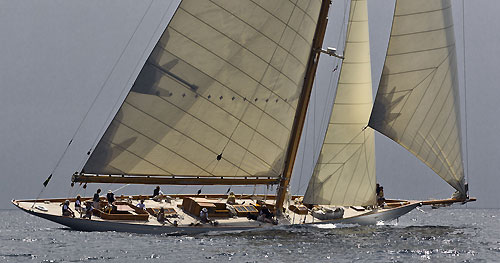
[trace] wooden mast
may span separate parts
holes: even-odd
[[[289,146],[286,156],[285,163],[285,168],[278,187],[276,203],[276,211],[278,214],[282,214],[283,205],[292,173],[295,160],[299,145],[300,139],[305,121],[308,106],[317,66],[319,61],[319,53],[322,47],[324,37],[328,21],[327,17],[331,0],[323,0],[322,2],[316,29],[312,45],[304,81],[303,87],[298,104],[296,113],[292,129]]]

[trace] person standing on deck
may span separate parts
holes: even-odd
[[[75,202],[75,210],[80,213],[80,217],[81,217],[83,208],[82,210],[81,196],[79,195],[77,195]]]
[[[100,209],[100,197],[101,189],[97,189],[97,190],[93,197],[93,205],[94,209]]]
[[[377,201],[378,205],[383,207],[385,202],[384,192],[383,187],[380,187],[380,189],[377,195]]]

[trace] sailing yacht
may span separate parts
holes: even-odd
[[[369,44],[367,0],[351,0],[344,47],[342,53],[333,48],[323,49],[323,39],[326,29],[330,0],[293,1],[287,0],[266,1],[252,0],[171,1],[178,7],[141,70],[119,110],[97,145],[90,150],[88,159],[81,171],[72,175],[72,182],[85,185],[89,183],[167,185],[277,185],[276,195],[236,195],[229,198],[228,194],[203,195],[121,196],[112,204],[101,198],[88,218],[62,216],[60,204],[65,199],[13,200],[14,205],[29,213],[78,230],[91,231],[120,231],[146,233],[196,233],[210,231],[243,230],[290,224],[314,224],[337,223],[371,224],[393,220],[422,205],[442,205],[472,201],[468,196],[462,163],[456,61],[450,0],[427,0],[423,1],[401,0],[396,1],[392,28],[384,68],[376,97],[373,103]],[[457,193],[451,199],[425,201],[377,199],[376,188],[374,131],[380,132],[407,149],[456,189]],[[322,148],[304,196],[291,195],[289,186],[320,55],[331,55],[342,61],[335,98]],[[263,212],[269,210],[277,217],[266,221]],[[143,200],[146,210],[135,206]],[[90,198],[83,197],[82,202],[90,202]],[[212,220],[201,220],[206,215]]]

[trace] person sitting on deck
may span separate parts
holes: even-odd
[[[165,212],[163,207],[161,207],[158,213],[157,218],[158,222],[159,222],[163,224],[165,223],[165,215],[164,211]]]
[[[90,201],[86,201],[88,202],[85,202],[85,213],[84,218],[88,218],[90,221],[92,214],[92,209],[93,211],[92,203]]]
[[[100,209],[100,197],[101,189],[97,189],[97,190],[93,197],[93,208],[96,209]]]
[[[227,199],[226,203],[231,205],[236,204],[236,197],[234,193],[235,192],[230,192]]]
[[[69,206],[70,204],[69,200],[67,200],[63,203],[62,208],[62,215],[65,216],[70,216],[74,217],[74,213]]]
[[[144,199],[139,200],[141,201],[135,206],[143,210],[145,209]]]
[[[265,204],[263,204],[261,209],[259,213],[258,221],[266,222],[269,223],[273,223],[273,219],[271,219],[275,216],[270,211]]]
[[[109,205],[112,205],[115,201],[114,193],[110,190],[108,190],[108,192],[106,196],[107,200]]]
[[[200,214],[200,221],[203,223],[210,223],[210,219],[208,217],[208,209],[204,207],[204,208],[201,209]]]
[[[80,213],[80,217],[81,217],[83,209],[82,206],[81,200],[81,196],[79,195],[77,195],[75,202],[75,210]]]
[[[156,186],[156,188],[154,190],[152,199],[156,201],[162,200],[160,199],[163,197],[163,193],[160,189],[160,186]]]

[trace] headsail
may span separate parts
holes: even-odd
[[[85,172],[104,174],[165,175],[205,177],[240,177],[255,176],[278,177],[282,172],[291,129],[298,99],[301,89],[320,7],[321,1],[300,1],[295,4],[287,0],[273,1],[244,1],[218,0],[214,1],[184,0],[150,56],[121,108],[84,167]]]
[[[452,186],[465,195],[464,176],[461,152],[460,115],[456,61],[456,55],[451,5],[451,0],[422,0],[418,1],[408,0],[398,0],[396,4],[392,29],[384,67],[379,87],[370,119],[369,126],[387,136],[407,149],[421,160]]]
[[[364,129],[367,125],[372,105],[372,90],[370,56],[367,2],[366,0],[352,0],[350,8],[350,14],[348,22],[343,64],[341,70],[334,103],[327,131],[319,158],[305,194],[304,203],[330,205],[372,205],[376,203],[375,186],[375,168],[374,135],[373,130],[369,128]]]

